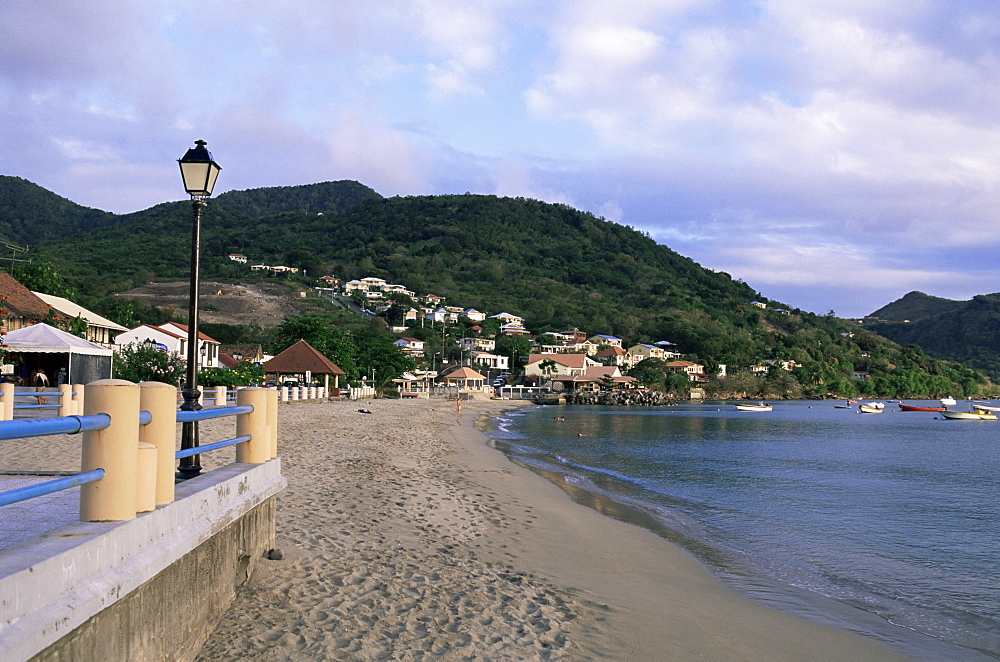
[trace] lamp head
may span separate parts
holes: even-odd
[[[194,148],[189,149],[179,161],[185,191],[194,198],[210,197],[221,167],[213,159],[211,153],[207,150],[205,141],[197,140]]]

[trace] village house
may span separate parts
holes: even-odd
[[[519,336],[528,335],[531,333],[520,323],[516,323],[512,322],[501,326],[500,329],[501,334],[513,336]]]
[[[427,294],[420,298],[420,301],[426,305],[432,308],[436,308],[442,305],[446,298],[431,294]]]
[[[509,357],[480,351],[471,351],[470,356],[471,362],[492,370],[509,370]]]
[[[85,321],[87,325],[84,338],[89,341],[107,348],[113,348],[115,344],[114,337],[119,333],[128,329],[64,298],[35,292],[36,296],[67,320],[79,318]]]
[[[471,351],[494,352],[496,345],[495,339],[477,337],[462,337],[457,343],[463,351]]]
[[[689,381],[702,383],[709,381],[704,372],[704,366],[699,364],[688,361],[679,360],[666,363],[664,367],[672,373],[687,374]]]
[[[29,326],[39,322],[51,321],[57,322],[60,315],[35,294],[5,271],[0,270],[0,307],[3,319],[3,331],[8,332]]]
[[[586,340],[591,343],[600,347],[608,346],[622,348],[622,339],[613,336],[600,334],[595,334]]]
[[[633,377],[623,375],[617,366],[597,366],[587,368],[582,374],[573,376],[558,376],[552,379],[554,387],[567,390],[588,391],[599,391],[604,384],[610,383],[613,388],[633,388],[637,380]]]
[[[227,256],[229,260],[240,263],[245,264],[248,262],[248,257],[245,255],[237,253],[231,253]]]
[[[401,337],[394,342],[395,345],[401,348],[404,353],[415,358],[423,356],[425,345],[424,341],[409,337]]]
[[[609,346],[599,351],[592,356],[606,365],[625,367],[632,367],[631,356],[628,351],[619,346]]]
[[[219,345],[220,356],[224,353],[228,355],[238,362],[244,361],[256,364],[262,363],[265,359],[261,344],[245,344],[243,345]]]
[[[116,346],[134,346],[147,347],[165,352],[177,358],[187,358],[187,334],[165,329],[148,324],[142,324],[137,327],[118,334],[114,340]]]
[[[462,311],[462,315],[469,319],[470,321],[478,323],[483,322],[486,318],[485,314],[475,309],[471,308],[468,308]]]
[[[628,352],[633,356],[636,364],[648,358],[666,360],[665,351],[662,347],[648,344],[638,344],[628,348]]]
[[[337,278],[329,275],[325,275],[318,278],[317,282],[321,284],[322,286],[337,289],[340,284],[340,280]]]
[[[200,367],[220,367],[218,358],[220,343],[206,334],[199,331],[197,338],[198,347],[197,348],[198,355],[200,356],[199,363]],[[159,328],[181,335],[186,339],[189,332],[188,326],[182,324],[171,322],[159,325]]]
[[[522,317],[504,312],[490,316],[490,319],[497,319],[501,325],[513,324],[514,325],[523,327],[524,321],[523,317]]]
[[[571,376],[582,375],[588,367],[601,367],[600,363],[583,354],[556,353],[552,354],[537,354],[531,353],[524,369],[525,376],[532,376],[547,379],[556,376]],[[554,365],[548,370],[544,370],[542,364],[547,361],[551,361]]]

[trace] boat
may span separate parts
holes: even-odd
[[[940,403],[944,406],[953,406],[957,404],[957,402],[954,398],[949,396],[950,397],[941,398]]]
[[[762,402],[757,404],[736,404],[735,407],[737,411],[761,412],[772,411],[773,406]]]
[[[945,410],[940,412],[939,412],[944,419],[953,420],[997,420],[998,418],[997,414],[990,413],[965,412]]]
[[[900,403],[898,406],[901,411],[910,411],[933,412],[945,411],[947,407],[924,407]]]
[[[862,403],[858,405],[859,413],[880,413],[883,411],[883,407],[874,406],[870,404]]]
[[[976,402],[972,402],[973,408],[977,410],[982,410],[982,411],[991,413],[1000,412],[1000,406],[992,406],[985,403]]]

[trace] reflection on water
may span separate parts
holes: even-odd
[[[652,408],[560,407],[529,409],[511,416],[494,435],[499,449],[562,485],[577,500],[608,515],[639,524],[686,548],[739,590],[792,611],[887,640],[917,659],[980,659],[975,648],[995,658],[1000,650],[999,557],[996,522],[1000,520],[996,423],[942,421],[932,414],[888,411],[866,416],[825,403],[777,403],[773,412],[736,412],[730,404]],[[963,646],[962,650],[942,650],[927,637],[908,637],[909,629]],[[845,604],[865,611],[854,620],[843,613]]]

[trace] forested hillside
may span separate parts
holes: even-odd
[[[629,344],[667,340],[677,344],[689,359],[704,363],[711,375],[723,363],[734,374],[767,361],[788,360],[800,365],[791,373],[772,367],[766,372],[773,392],[796,394],[854,393],[863,386],[851,378],[854,370],[870,372],[873,379],[862,387],[874,393],[929,395],[978,391],[981,377],[960,367],[928,358],[915,348],[904,349],[845,320],[794,310],[779,302],[769,301],[747,284],[706,269],[636,231],[560,204],[482,195],[422,196],[384,199],[356,182],[332,183],[229,193],[209,202],[202,223],[203,278],[248,280],[264,276],[228,259],[229,252],[243,253],[253,263],[299,267],[303,286],[328,273],[344,280],[376,275],[418,293],[446,296],[449,304],[495,313],[505,311],[522,315],[533,333],[577,327],[587,332],[616,335]],[[117,218],[115,227],[98,228],[37,247],[33,254],[65,277],[82,302],[100,312],[109,295],[149,281],[188,278],[191,213],[190,204],[178,201]],[[756,300],[768,305],[764,310],[750,303]]]
[[[65,237],[71,234],[113,224],[118,218],[111,213],[84,207],[59,196],[22,178],[0,175],[0,240],[23,246],[32,245]]]
[[[309,213],[342,212],[364,201],[381,199],[380,195],[370,188],[354,181],[340,181],[298,186],[264,188],[226,192],[215,198],[215,203],[241,213],[255,217],[272,215],[292,211]]]
[[[901,298],[884,306],[870,315],[871,317],[890,322],[912,322],[948,314],[959,310],[969,302],[963,301],[957,301],[929,295],[918,291],[907,293]]]
[[[898,343],[918,345],[929,354],[950,360],[964,363],[989,375],[993,381],[1000,382],[1000,293],[974,296],[971,301],[956,301],[941,299],[922,316],[912,315],[903,318],[911,321],[882,323],[869,327],[875,332]]]

